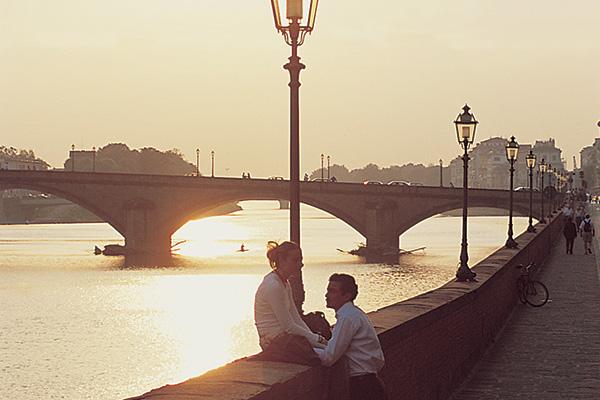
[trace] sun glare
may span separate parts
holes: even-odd
[[[181,243],[175,251],[179,254],[188,256],[207,257],[211,258],[229,254],[237,249],[243,241],[247,241],[251,238],[251,234],[250,230],[243,226],[236,224],[232,221],[230,216],[220,216],[216,217],[210,217],[198,220],[190,221],[177,231],[173,238],[173,244],[182,238],[186,238],[185,242]]]
[[[261,277],[250,275],[176,275],[174,276],[162,276],[150,285],[146,291],[145,302],[148,308],[156,310],[160,315],[155,321],[155,329],[163,334],[178,359],[175,373],[179,381],[200,374],[225,363],[241,354],[258,351],[258,343],[253,327],[252,305],[254,292]],[[244,343],[244,349],[237,348],[236,343]]]

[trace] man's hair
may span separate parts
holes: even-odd
[[[357,296],[358,292],[358,287],[353,276],[346,274],[341,274],[335,273],[329,277],[329,282],[336,282],[340,283],[340,285],[342,292],[351,294],[351,298],[352,302]]]

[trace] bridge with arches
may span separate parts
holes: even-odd
[[[124,237],[126,249],[130,252],[168,254],[171,248],[171,237],[183,224],[222,204],[247,200],[280,200],[289,198],[289,181],[258,179],[219,178],[208,177],[55,171],[28,171],[0,170],[0,190],[13,189],[29,189],[62,197],[87,209],[108,223]],[[398,247],[400,235],[418,223],[439,213],[462,208],[463,200],[463,188],[411,186],[366,185],[354,183],[301,182],[301,202],[327,212],[345,222],[366,238],[367,249]],[[469,207],[509,208],[509,190],[469,189]],[[529,214],[529,192],[514,192],[513,211],[522,215]],[[539,219],[541,199],[539,193],[534,193],[533,216]]]

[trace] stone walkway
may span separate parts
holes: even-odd
[[[600,399],[600,267],[595,258],[600,259],[600,249],[597,242],[594,243],[594,255],[584,255],[582,238],[578,237],[575,242],[574,255],[566,255],[564,237],[559,241],[544,268],[536,278],[545,283],[549,290],[551,302],[540,308],[535,308],[519,304],[511,319],[493,347],[486,353],[467,382],[451,399],[458,400],[517,399],[542,400]],[[600,212],[595,211],[594,223],[600,237]]]

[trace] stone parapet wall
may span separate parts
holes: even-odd
[[[472,268],[477,274],[478,283],[450,282],[439,288],[407,300],[383,308],[368,314],[378,333],[386,358],[386,365],[382,373],[390,398],[408,400],[445,400],[459,387],[475,364],[502,329],[517,302],[516,281],[520,273],[515,265],[533,262],[541,266],[562,230],[562,217],[558,215],[549,221],[547,226],[537,224],[538,233],[524,233],[515,239],[520,247],[515,250],[501,248]],[[131,399],[181,400],[190,398],[215,399],[244,399],[262,400],[291,399],[322,400],[329,382],[327,369],[320,367],[309,367],[282,363],[250,361],[242,359],[179,384],[166,386]]]

